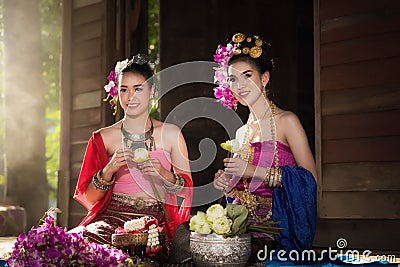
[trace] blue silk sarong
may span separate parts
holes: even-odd
[[[293,250],[300,251],[311,249],[316,229],[316,218],[317,214],[316,209],[316,183],[314,177],[309,171],[302,167],[295,167],[287,165],[280,167],[282,170],[282,188],[273,188],[272,207],[272,217],[274,222],[280,222],[279,226],[283,228],[278,235],[274,235],[277,242],[278,249],[289,251]]]

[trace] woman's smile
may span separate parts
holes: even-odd
[[[140,104],[138,103],[128,103],[127,107],[131,109],[137,108]]]
[[[242,91],[244,92],[239,92],[238,94],[241,98],[245,98],[250,92],[251,91]]]

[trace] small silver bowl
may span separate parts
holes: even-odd
[[[221,266],[245,266],[251,254],[251,239],[250,235],[246,234],[230,238],[225,238],[221,235],[213,234],[208,235],[191,232],[190,241],[190,250],[196,266],[208,266],[212,267]]]

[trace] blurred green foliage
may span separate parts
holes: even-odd
[[[40,7],[42,31],[41,30],[42,40],[43,70],[43,79],[46,90],[45,98],[46,102],[46,122],[47,126],[46,137],[46,166],[47,178],[49,185],[49,206],[56,206],[57,190],[57,186],[58,180],[57,173],[59,169],[60,131],[60,69],[62,26],[62,11],[61,0],[40,0]]]

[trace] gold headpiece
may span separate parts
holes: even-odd
[[[232,40],[233,43],[237,44],[237,45],[234,51],[234,55],[238,55],[243,53],[245,55],[249,54],[248,55],[253,58],[257,58],[261,56],[262,52],[262,47],[263,41],[258,37],[260,36],[254,35],[253,37],[249,36],[246,37],[243,33],[237,33],[233,35]],[[254,46],[250,48],[248,47],[243,47],[241,50],[241,43],[246,40],[249,44],[250,43],[254,40]]]

